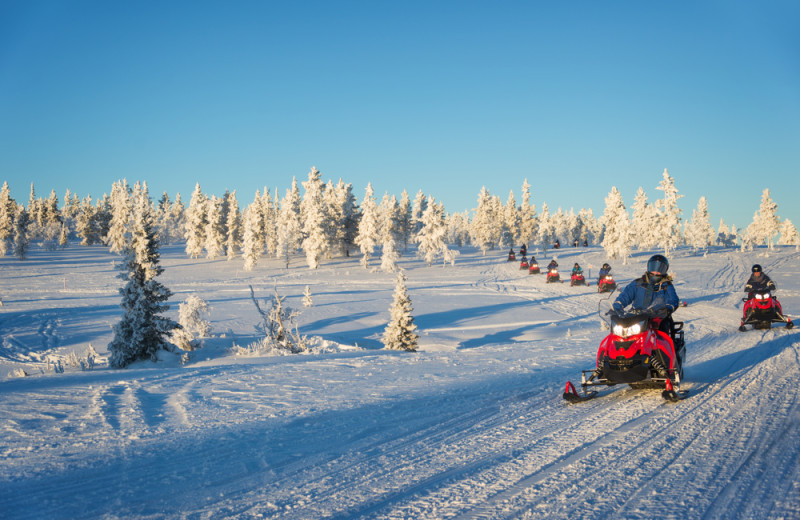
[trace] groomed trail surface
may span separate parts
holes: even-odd
[[[800,254],[789,248],[749,253],[716,249],[701,257],[682,249],[670,256],[680,298],[689,303],[674,316],[685,323],[688,356],[683,387],[690,397],[678,403],[664,402],[659,392],[612,386],[591,401],[569,405],[560,398],[567,380],[578,384],[581,370],[592,368],[597,347],[604,334],[596,313],[601,298],[594,288],[544,283],[544,275],[529,275],[501,253],[462,252],[454,266],[429,268],[409,255],[402,260],[421,340],[418,353],[387,352],[379,348],[394,285],[394,275],[364,270],[356,259],[336,260],[312,272],[299,264],[287,271],[267,262],[248,274],[227,261],[188,261],[177,247],[162,252],[166,285],[178,293],[177,302],[194,293],[210,301],[213,336],[182,365],[167,355],[161,363],[141,363],[120,372],[100,365],[90,372],[69,368],[61,375],[47,370],[46,360],[93,345],[103,358],[111,327],[119,316],[112,256],[100,249],[76,249],[34,257],[35,267],[58,284],[13,280],[28,266],[0,257],[6,276],[0,283],[5,305],[0,312],[3,340],[0,361],[7,373],[24,367],[31,377],[8,377],[0,383],[0,506],[3,518],[328,518],[525,519],[529,518],[722,519],[800,518],[800,401],[800,336],[779,326],[767,331],[738,332],[742,291],[751,263],[761,263],[779,286],[778,296],[789,314],[800,309]],[[301,332],[330,340],[312,354],[291,356],[234,356],[227,348],[253,341],[256,318],[247,286],[264,295],[276,284],[296,309],[308,284],[315,303],[302,313]],[[590,281],[606,258],[598,247],[556,251],[562,265],[580,262]],[[611,261],[620,286],[640,275],[649,253],[636,253],[626,265]]]

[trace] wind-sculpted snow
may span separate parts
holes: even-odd
[[[112,327],[120,315],[114,255],[100,248],[77,247],[55,252],[32,251],[29,263],[2,257],[0,325],[0,518],[261,518],[284,519],[418,518],[433,519],[637,518],[724,519],[800,518],[800,401],[800,342],[794,329],[738,332],[743,286],[752,263],[761,263],[779,287],[777,294],[789,315],[800,309],[800,255],[791,248],[753,251],[713,250],[703,257],[682,249],[670,256],[679,297],[688,302],[674,317],[685,322],[687,353],[684,384],[690,397],[676,404],[663,401],[659,391],[612,387],[593,400],[570,406],[560,398],[567,378],[579,383],[580,370],[592,368],[603,331],[599,322],[597,288],[545,283],[543,275],[530,275],[500,253],[463,250],[454,267],[427,267],[410,253],[400,259],[420,336],[417,354],[382,350],[380,338],[389,317],[395,275],[364,270],[357,257],[327,261],[310,271],[299,257],[287,271],[281,262],[262,260],[253,271],[242,271],[240,261],[187,260],[180,245],[162,250],[163,281],[175,294],[169,316],[177,318],[177,304],[193,293],[208,301],[213,334],[181,363],[180,354],[165,354],[159,363],[138,363],[125,370],[109,370],[104,361]],[[231,354],[231,346],[247,347],[256,341],[259,317],[249,298],[249,285],[263,298],[277,287],[290,306],[301,310],[300,332],[318,338],[311,353],[297,355]],[[592,285],[605,258],[600,247],[556,250],[560,264],[581,263]],[[650,252],[636,252],[627,265],[610,261],[621,286],[640,275]],[[93,370],[82,370],[68,360],[83,359],[90,343],[100,356]],[[301,307],[306,285],[313,295],[313,306]],[[551,257],[533,250],[540,262]],[[65,372],[53,370],[59,360]]]

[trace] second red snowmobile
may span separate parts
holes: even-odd
[[[771,291],[750,293],[750,297],[741,299],[745,304],[739,330],[743,332],[747,330],[746,325],[751,325],[756,329],[770,329],[772,323],[785,323],[787,329],[793,328],[793,323],[791,319],[783,314],[782,307],[776,297],[772,296]]]

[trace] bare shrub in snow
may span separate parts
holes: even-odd
[[[263,307],[256,298],[252,286],[250,286],[251,299],[262,318],[262,322],[259,328],[265,335],[264,341],[267,345],[293,353],[299,353],[307,350],[307,338],[301,335],[295,320],[299,313],[293,310],[284,304],[285,297],[280,296],[275,286],[273,299],[269,302],[261,302],[268,303],[269,307]]]

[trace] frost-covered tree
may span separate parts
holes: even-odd
[[[185,212],[185,219],[184,236],[186,240],[185,252],[192,258],[199,258],[202,254],[206,240],[205,234],[207,225],[206,210],[207,212],[207,198],[203,193],[199,183],[197,183],[191,197],[189,205]]]
[[[284,261],[285,266],[288,269],[291,256],[300,246],[302,239],[302,225],[300,221],[300,206],[301,202],[298,185],[296,179],[293,179],[292,187],[288,189],[280,206],[278,218],[278,242],[277,246],[278,250],[278,257]]]
[[[596,244],[600,241],[602,233],[602,226],[594,217],[592,208],[587,209],[583,208],[578,212],[578,217],[581,223],[580,227],[581,231],[578,238],[581,243],[586,243],[592,245]]]
[[[787,217],[780,226],[780,238],[777,245],[795,245],[796,250],[800,250],[800,235],[792,222]]]
[[[241,247],[241,233],[242,221],[238,201],[236,197],[236,190],[230,192],[226,192],[224,202],[226,221],[225,225],[226,233],[225,248],[227,260],[232,260],[237,257]]]
[[[268,255],[277,256],[278,228],[277,230],[278,204],[278,198],[277,191],[274,198],[268,189],[264,186],[264,191],[260,202],[260,206],[262,229],[265,250]]]
[[[361,205],[362,214],[358,227],[358,234],[355,240],[356,245],[360,248],[362,255],[361,263],[364,268],[368,268],[369,261],[380,242],[381,232],[381,217],[379,209],[375,199],[372,183],[368,183]]]
[[[520,237],[520,224],[521,220],[519,210],[516,205],[516,202],[513,190],[511,190],[506,203],[502,210],[502,220],[501,243],[502,247],[513,247],[519,243]]]
[[[649,203],[646,193],[641,186],[639,187],[632,208],[632,239],[639,250],[650,250],[659,244],[660,235],[659,230],[658,213],[655,206]]]
[[[310,287],[309,285],[306,285],[304,291],[303,303],[304,307],[311,307],[313,304],[313,298]]]
[[[445,241],[446,229],[443,205],[435,202],[434,198],[431,195],[428,200],[426,209],[422,217],[422,227],[415,237],[415,240],[418,244],[417,256],[423,258],[428,266],[432,266],[433,262],[441,255],[445,263],[453,263],[457,252],[449,249]]]
[[[773,249],[773,241],[778,232],[780,220],[776,213],[778,205],[772,200],[769,189],[764,189],[762,193],[760,208],[755,214],[752,222],[745,231],[745,236],[742,240],[755,245],[764,244],[766,243],[769,249]]]
[[[421,189],[420,189],[415,196],[412,206],[411,215],[411,235],[413,238],[422,226],[422,216],[426,208],[427,198]]]
[[[205,213],[206,217],[205,238],[205,242],[204,247],[206,251],[207,258],[212,259],[216,259],[224,253],[226,237],[223,209],[223,200],[213,195],[206,200],[206,208]]]
[[[630,254],[631,246],[631,226],[627,210],[625,206],[621,195],[615,186],[604,200],[606,204],[604,214],[602,218],[605,229],[604,237],[602,245],[608,257],[614,259],[622,259],[623,264],[627,264],[627,260]]]
[[[407,251],[407,247],[412,235],[412,206],[408,192],[404,189],[401,195],[399,205],[400,219],[399,226],[401,235],[400,236],[400,243],[402,243],[403,251]]]
[[[720,223],[717,232],[717,236],[716,240],[718,244],[723,247],[735,247],[736,243],[736,237],[735,232],[732,232],[725,223],[724,219],[720,219]]]
[[[136,360],[147,359],[156,360],[158,350],[173,350],[165,338],[181,325],[160,314],[170,309],[166,302],[173,293],[156,279],[163,271],[160,262],[159,246],[156,235],[152,206],[145,187],[134,194],[134,202],[130,245],[124,250],[124,257],[118,277],[126,282],[121,289],[123,315],[121,319],[114,327],[114,336],[107,348],[110,354],[109,365],[116,368],[123,368]]]
[[[95,205],[92,202],[91,196],[87,196],[82,200],[79,214],[76,221],[76,233],[81,240],[80,244],[86,246],[100,243],[101,239],[97,224],[97,214]],[[127,240],[127,237],[123,234],[124,239]]]
[[[244,270],[249,271],[253,269],[264,252],[264,240],[262,230],[262,215],[260,207],[260,194],[257,189],[253,203],[247,206],[243,215],[243,225],[242,254],[244,261]]]
[[[11,246],[11,241],[14,234],[14,217],[16,213],[16,204],[11,197],[8,183],[4,182],[2,188],[0,188],[0,256],[5,256],[8,252]]]
[[[30,241],[28,233],[29,217],[28,213],[24,207],[21,204],[17,206],[14,222],[13,249],[15,255],[18,259],[23,260],[26,258],[30,245]]]
[[[323,192],[324,186],[321,180],[321,173],[313,166],[306,182],[301,183],[305,191],[301,205],[301,213],[303,221],[303,228],[304,238],[302,245],[309,268],[314,269],[318,268],[321,259],[327,254],[329,243],[325,225],[327,218]]]
[[[210,322],[202,316],[209,311],[208,303],[203,299],[195,295],[190,295],[184,302],[179,304],[179,320],[180,328],[173,329],[172,338],[176,345],[185,350],[191,351],[201,346],[199,338],[209,337],[211,330],[211,326]]]
[[[395,272],[397,267],[396,264],[399,258],[398,245],[398,238],[400,235],[399,225],[400,215],[400,209],[395,196],[390,196],[386,193],[379,208],[379,215],[381,220],[380,227],[380,239],[382,251],[381,260],[381,270],[385,272]]]
[[[705,197],[700,197],[697,208],[693,212],[692,219],[687,223],[684,235],[688,244],[693,248],[695,255],[700,248],[707,248],[714,243],[716,236],[715,232],[709,221],[708,205]]]
[[[683,239],[681,232],[681,214],[682,210],[678,207],[678,200],[684,196],[679,194],[673,180],[665,167],[662,180],[657,189],[664,193],[664,198],[656,201],[656,207],[658,210],[658,244],[663,247],[666,255],[669,256],[669,253],[682,243]]]
[[[446,216],[446,243],[454,245],[457,247],[462,247],[470,243],[470,225],[468,213],[466,211],[462,213],[454,213]]]
[[[393,296],[393,302],[390,308],[390,319],[384,331],[382,340],[385,348],[395,350],[416,351],[419,337],[416,331],[417,327],[414,323],[412,303],[406,285],[407,278],[402,271],[397,274],[395,289]]]
[[[336,228],[333,234],[335,239],[334,248],[338,249],[342,255],[349,257],[351,248],[355,247],[355,239],[358,233],[358,224],[360,219],[359,208],[355,197],[352,191],[352,184],[342,182],[341,178],[333,190],[334,196],[332,197],[330,205],[333,209],[330,214],[336,215]]]
[[[525,178],[522,188],[522,202],[520,207],[519,216],[520,220],[519,224],[520,232],[519,240],[520,244],[529,244],[535,241],[537,230],[537,218],[535,205],[531,205],[531,198],[530,185]]]
[[[110,200],[111,208],[111,218],[109,230],[106,239],[110,252],[122,252],[127,248],[129,240],[129,231],[132,212],[131,190],[125,178],[112,184]],[[83,205],[80,212],[85,213]]]
[[[498,220],[500,216],[497,212],[497,207],[488,189],[484,185],[478,195],[477,206],[474,210],[474,216],[471,223],[470,232],[471,239],[473,244],[480,248],[485,257],[487,251],[495,248],[499,237],[499,233]]]
[[[542,246],[545,256],[549,246],[553,245],[557,238],[555,231],[555,224],[550,214],[549,207],[545,201],[542,205],[542,209],[538,219],[536,242]]]

